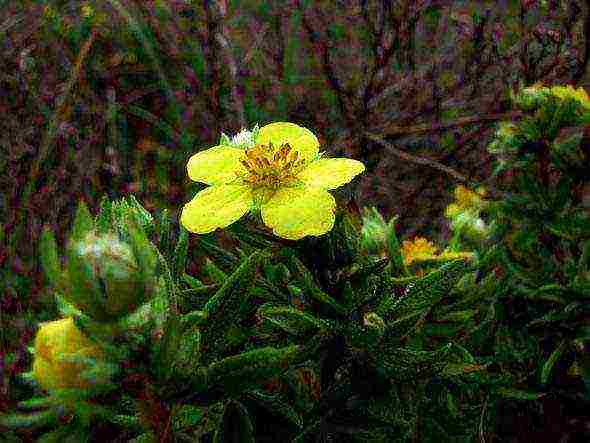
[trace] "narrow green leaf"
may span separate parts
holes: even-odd
[[[58,415],[56,411],[52,409],[48,410],[29,414],[8,414],[0,417],[0,425],[10,429],[29,428],[34,428],[48,426],[57,424],[58,419]]]
[[[269,307],[262,307],[258,309],[258,316],[268,319],[272,323],[278,326],[282,329],[294,335],[306,335],[319,330],[322,331],[329,327],[329,323],[316,318],[309,314],[300,311],[294,308],[282,306],[280,307],[273,306]]]
[[[47,408],[55,404],[54,398],[49,397],[43,397],[39,398],[30,398],[32,399],[22,401],[17,404],[18,409],[31,410],[38,409]]]
[[[204,285],[201,281],[185,273],[182,274],[182,278],[191,288],[192,289],[197,289],[203,287]]]
[[[174,262],[172,268],[172,273],[174,278],[177,278],[183,274],[185,270],[187,256],[188,254],[188,235],[186,230],[181,227],[177,243],[175,249],[173,258]]]
[[[213,284],[223,284],[228,278],[226,273],[222,271],[219,267],[217,267],[213,261],[206,257],[203,267],[203,273],[210,279]]]
[[[303,422],[302,418],[289,403],[280,400],[280,395],[271,395],[266,392],[255,390],[244,393],[247,397],[252,399],[260,404],[268,410],[274,413],[280,413],[292,423],[296,425],[299,429],[303,429]]]
[[[223,416],[214,435],[213,443],[255,443],[254,432],[254,428],[246,408],[241,403],[236,400],[231,400],[226,403]]]
[[[47,227],[45,227],[42,234],[39,245],[40,249],[41,263],[44,271],[48,279],[53,286],[58,286],[61,276],[61,268],[59,260],[56,241],[53,232]]]
[[[389,267],[391,275],[398,276],[398,275],[405,276],[411,276],[404,263],[400,244],[396,234],[395,224],[397,220],[397,217],[393,217],[387,224],[386,238],[388,253],[390,259],[390,263]]]
[[[85,202],[81,200],[78,206],[76,214],[74,219],[72,231],[70,237],[70,241],[74,241],[83,239],[88,232],[94,230],[94,223],[92,215],[91,215]]]
[[[100,207],[100,211],[96,219],[96,225],[99,232],[103,234],[113,230],[114,226],[112,216],[112,205],[107,196],[105,194],[101,200]]]
[[[265,347],[224,358],[211,364],[208,369],[209,380],[212,385],[221,387],[229,395],[239,395],[245,391],[261,387],[270,378],[280,375],[288,368],[301,362],[305,357],[299,346],[292,345],[283,348]]]
[[[219,145],[231,146],[231,141],[228,135],[227,135],[223,132],[222,131],[219,143]]]
[[[499,388],[494,391],[503,397],[516,399],[523,400],[536,400],[540,398],[545,396],[546,394],[542,393],[538,393],[527,391],[510,388]]]
[[[544,364],[541,373],[541,383],[546,384],[549,379],[552,370],[555,364],[559,359],[562,354],[568,345],[568,342],[564,339],[557,348],[552,352],[550,356]]]

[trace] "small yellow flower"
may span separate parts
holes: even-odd
[[[49,6],[45,6],[43,12],[43,16],[47,19],[54,19],[56,16],[57,18],[57,13],[55,9],[52,7],[48,5]]]
[[[485,191],[479,188],[477,193],[472,191],[464,186],[460,185],[455,189],[455,197],[458,205],[465,209],[478,209],[482,204],[482,199],[478,193],[485,196]]]
[[[38,331],[35,340],[35,355],[33,365],[33,376],[40,386],[47,390],[70,388],[79,388],[84,389],[90,386],[90,382],[79,375],[87,368],[79,362],[68,361],[67,358],[74,356],[99,358],[103,356],[101,349],[93,343],[76,328],[72,318],[66,318],[42,324]]]
[[[426,239],[421,237],[417,237],[410,241],[406,240],[402,242],[402,255],[405,265],[408,266],[415,260],[431,258],[435,256],[437,248],[433,243]]]
[[[336,204],[334,197],[326,191],[338,188],[365,170],[364,164],[355,160],[343,158],[322,158],[319,152],[319,142],[315,135],[306,128],[287,122],[277,122],[261,127],[254,145],[244,149],[225,145],[216,146],[193,155],[187,165],[188,175],[192,180],[210,185],[183,207],[180,221],[186,229],[194,233],[203,234],[229,226],[249,211],[260,209],[263,223],[273,229],[275,235],[288,239],[297,240],[309,235],[320,236],[331,230],[334,224]]]
[[[590,110],[590,98],[587,93],[583,87],[579,87],[578,89],[574,89],[572,85],[561,86],[553,86],[550,90],[553,95],[564,100],[570,98],[571,98],[579,102],[579,104],[585,108],[586,110]]]
[[[82,15],[86,18],[88,18],[94,15],[94,10],[92,6],[90,4],[86,3],[87,4],[83,4],[81,8]]]

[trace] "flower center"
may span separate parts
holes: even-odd
[[[254,188],[262,188],[266,190],[275,190],[281,187],[290,185],[297,181],[296,176],[305,165],[305,159],[299,159],[299,152],[295,150],[286,142],[279,147],[275,147],[270,143],[267,145],[256,145],[245,150],[246,158],[240,161],[246,169],[246,174],[240,175],[238,172],[237,175]]]

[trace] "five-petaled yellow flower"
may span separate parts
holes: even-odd
[[[187,165],[188,175],[192,180],[210,185],[183,207],[180,219],[183,226],[193,233],[203,234],[229,226],[251,210],[260,210],[262,221],[278,236],[288,239],[297,240],[309,235],[318,236],[330,231],[334,225],[336,204],[334,197],[328,191],[342,186],[364,171],[365,167],[360,161],[344,158],[322,158],[319,152],[319,142],[315,135],[307,129],[292,123],[278,122],[261,127],[254,144],[246,149],[225,145],[219,145],[193,155]]]

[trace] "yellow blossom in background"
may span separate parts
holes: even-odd
[[[93,343],[76,328],[72,318],[66,318],[50,322],[43,323],[37,333],[35,340],[35,353],[33,365],[33,376],[40,386],[47,390],[70,388],[86,388],[90,386],[90,382],[81,378],[80,373],[88,368],[79,362],[67,361],[68,357],[76,356],[85,357],[100,357],[104,354],[97,345]]]
[[[481,196],[485,196],[486,192],[483,188],[480,188],[475,192],[462,185],[458,185],[455,189],[454,193],[455,197],[455,202],[450,204],[445,211],[445,215],[450,218],[454,218],[463,212],[470,211],[475,213],[482,209],[485,203]]]
[[[210,185],[183,207],[180,221],[185,228],[194,233],[203,234],[229,226],[249,211],[260,209],[263,223],[272,229],[275,235],[288,239],[297,240],[309,235],[318,236],[327,233],[334,226],[336,203],[334,197],[328,191],[342,186],[364,171],[365,167],[360,161],[344,158],[323,158],[319,152],[319,142],[316,136],[306,128],[287,122],[275,122],[261,128],[253,146],[244,148],[226,145],[219,145],[192,155],[187,165],[188,175],[192,180]]]
[[[572,85],[561,86],[557,86],[553,86],[550,90],[553,95],[562,99],[566,99],[571,98],[579,102],[586,110],[590,110],[590,98],[584,88],[580,87],[575,90]]]
[[[91,17],[94,13],[94,9],[93,8],[90,4],[86,3],[81,6],[82,15],[87,18]]]
[[[402,248],[401,250],[403,259],[406,266],[409,266],[414,261],[420,259],[426,259],[435,256],[437,248],[432,242],[422,237],[417,237],[410,241],[406,240],[402,242]]]
[[[44,7],[43,12],[43,16],[47,19],[54,19],[56,16],[57,18],[57,13],[55,9],[51,6],[48,5]]]

